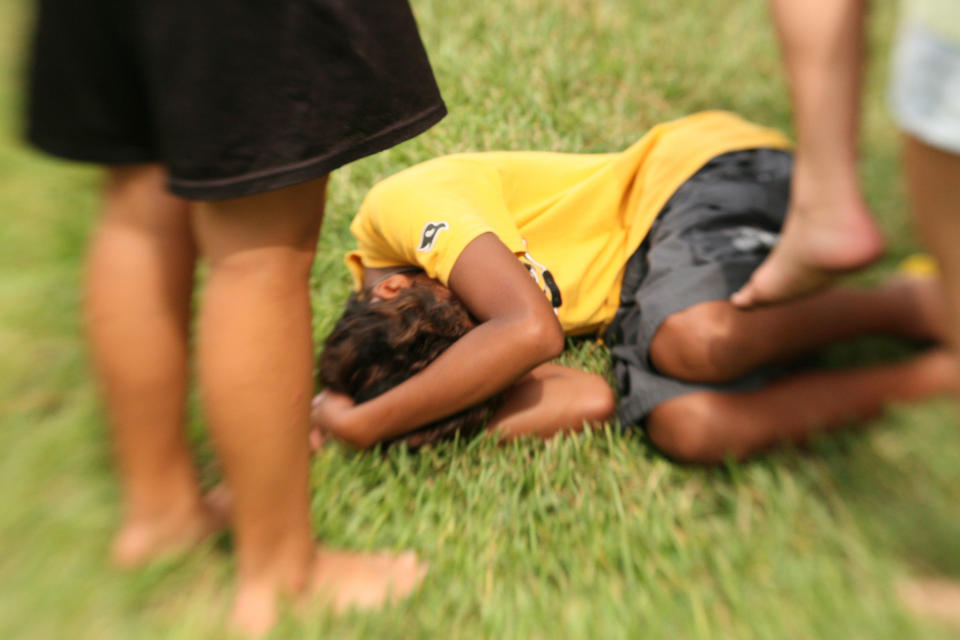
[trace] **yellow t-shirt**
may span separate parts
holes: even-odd
[[[495,152],[458,154],[436,158],[403,171],[380,182],[368,194],[350,228],[358,243],[358,249],[346,257],[357,287],[362,283],[364,267],[417,266],[446,286],[452,268],[463,249],[477,236],[490,231],[518,256],[553,303],[565,333],[573,335],[599,331],[611,321],[617,309],[622,275],[626,262],[640,244],[657,215],[674,191],[710,159],[725,152],[753,148],[786,148],[789,143],[780,132],[752,124],[729,112],[709,111],[659,125],[623,152],[607,154],[569,154],[545,152]]]

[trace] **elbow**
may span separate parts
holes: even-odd
[[[553,325],[548,332],[549,334],[545,339],[545,349],[548,354],[548,359],[552,359],[561,355],[565,348],[566,344],[566,337],[564,332],[558,321],[554,320]]]
[[[558,320],[551,310],[549,314],[541,313],[528,319],[524,324],[525,330],[525,342],[531,350],[533,359],[539,364],[550,360],[559,356],[564,351],[566,340],[564,332]]]

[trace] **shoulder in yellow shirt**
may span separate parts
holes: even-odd
[[[752,148],[783,148],[789,145],[781,133],[749,123],[728,112],[706,112],[659,125],[621,154],[572,154],[537,152],[494,152],[451,155],[434,159],[401,172],[377,184],[368,195],[350,228],[359,245],[346,259],[359,288],[364,267],[417,266],[445,285],[460,253],[477,236],[492,231],[522,261],[554,305],[564,330],[572,335],[599,331],[611,321],[617,307],[624,266],[673,192],[711,158],[730,151]]]

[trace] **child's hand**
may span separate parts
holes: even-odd
[[[334,437],[352,446],[359,448],[364,448],[368,445],[358,430],[359,425],[355,425],[351,419],[354,415],[354,401],[348,395],[328,390],[322,392],[313,399],[311,414],[311,428],[318,434],[319,438],[315,438],[311,434],[311,445],[316,439],[317,449],[326,437]]]

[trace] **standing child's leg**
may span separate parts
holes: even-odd
[[[884,240],[860,190],[857,159],[866,3],[862,0],[797,2],[789,0],[770,0],[789,83],[797,137],[796,166],[788,214],[780,242],[747,283],[732,299],[743,307],[783,302],[822,288],[837,275],[869,264],[883,254]]]
[[[204,403],[227,481],[233,495],[232,511],[236,530],[239,582],[232,620],[245,631],[262,632],[274,622],[278,596],[302,594],[310,587],[329,592],[338,603],[381,604],[391,590],[396,597],[410,591],[422,575],[413,556],[316,553],[309,522],[308,461],[307,433],[312,387],[312,341],[308,283],[324,206],[326,178],[245,198],[195,205],[196,239],[211,266],[199,326],[200,374]]]
[[[125,567],[196,542],[222,523],[222,514],[216,513],[201,499],[192,459],[184,435],[183,423],[187,375],[188,322],[196,253],[190,232],[188,203],[165,192],[166,171],[156,165],[138,165],[108,170],[103,214],[91,240],[88,258],[85,297],[86,325],[90,346],[103,388],[124,497],[124,521],[113,547],[113,561]]]
[[[741,459],[778,445],[805,442],[812,436],[874,416],[889,402],[917,400],[952,391],[960,379],[960,370],[953,355],[945,350],[936,350],[901,363],[839,371],[815,371],[787,377],[758,391],[727,393],[715,391],[703,391],[671,398],[653,410],[647,420],[647,432],[654,443],[671,457],[684,461],[707,463],[720,462],[729,457]]]
[[[949,315],[949,338],[954,348],[960,350],[960,253],[957,249],[960,238],[960,155],[946,152],[930,146],[911,136],[907,136],[905,150],[905,170],[914,220],[926,245],[936,258],[940,266],[943,295]]]
[[[277,592],[298,593],[308,584],[314,549],[308,516],[309,497],[306,440],[306,422],[311,386],[311,317],[307,286],[323,211],[326,180],[322,180],[247,198],[195,205],[195,226],[197,241],[210,266],[198,327],[199,370],[204,406],[227,483],[233,495],[239,581],[234,620],[255,630],[265,629],[274,621]]]

